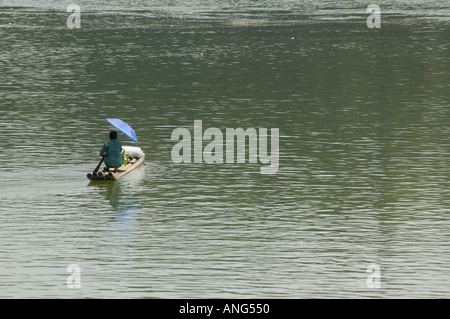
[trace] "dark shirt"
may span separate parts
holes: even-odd
[[[122,144],[118,141],[114,139],[112,139],[109,141],[104,143],[102,150],[102,151],[106,153],[105,161],[105,165],[108,167],[118,167],[122,166],[123,162],[121,154]]]

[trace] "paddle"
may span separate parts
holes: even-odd
[[[97,173],[105,157],[106,156],[103,156],[100,162],[93,172],[93,175]]]

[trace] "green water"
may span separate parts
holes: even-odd
[[[249,8],[228,15],[229,8],[193,12],[190,19],[176,14],[178,7],[133,14],[120,7],[109,13],[107,6],[82,15],[81,29],[68,29],[66,10],[5,6],[0,14],[0,131],[2,135],[0,182],[0,297],[89,298],[304,298],[353,297],[416,298],[448,296],[449,159],[449,22],[426,14],[436,6],[422,7],[418,18],[399,5],[377,30],[367,28],[365,6],[358,3],[340,11],[338,19],[317,19],[313,12],[330,13],[305,1],[311,15],[302,16],[302,10],[281,13],[265,5],[253,19]],[[171,134],[177,127],[194,131],[194,120],[202,120],[203,130],[210,128],[279,128],[279,168],[275,175],[260,174],[262,163],[173,163]],[[85,176],[97,166],[101,148],[112,128],[106,118],[121,118],[135,129],[141,148],[147,153],[144,164],[117,182],[90,182]],[[81,289],[69,289],[66,284],[68,264],[78,264],[81,269]],[[366,283],[368,265],[377,263],[381,270],[381,288],[369,288]],[[137,146],[123,135],[118,135],[124,145]]]

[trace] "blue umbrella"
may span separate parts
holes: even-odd
[[[128,124],[121,120],[116,118],[106,118],[107,121],[119,130],[126,136],[135,142],[138,143],[137,137],[135,132]]]

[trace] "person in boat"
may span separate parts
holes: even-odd
[[[118,138],[116,131],[111,131],[109,135],[110,140],[104,143],[103,147],[100,153],[100,156],[105,156],[104,160],[106,167],[106,171],[113,167],[116,172],[118,167],[122,166],[123,162],[121,154],[122,148],[122,143],[117,140]]]

